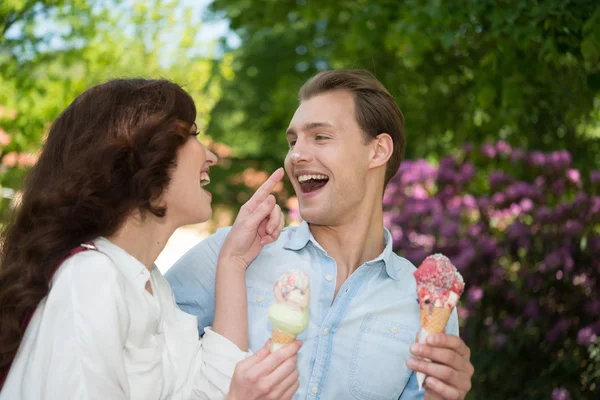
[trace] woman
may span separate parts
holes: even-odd
[[[247,351],[247,309],[244,274],[246,266],[257,256],[262,246],[277,239],[283,225],[283,217],[270,192],[284,174],[278,169],[241,211],[220,254],[217,276],[217,307],[214,325],[199,341],[196,318],[177,309],[167,283],[153,263],[177,227],[207,221],[211,215],[211,195],[202,187],[210,182],[209,169],[217,158],[197,141],[195,102],[179,86],[164,80],[113,80],[92,88],[80,95],[53,123],[39,160],[26,180],[22,201],[3,234],[0,276],[0,370],[7,373],[0,399],[204,399],[221,398],[234,399],[291,398],[299,383],[295,367],[299,342],[272,354],[265,348],[250,357]]]

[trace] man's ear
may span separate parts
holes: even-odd
[[[386,133],[381,133],[374,138],[371,142],[372,150],[371,159],[369,165],[372,169],[386,164],[392,155],[394,147],[393,145],[393,141],[390,135]]]

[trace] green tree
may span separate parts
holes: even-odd
[[[320,70],[332,68],[366,68],[375,73],[396,98],[405,115],[408,141],[407,157],[413,158],[451,153],[466,142],[481,143],[503,139],[515,147],[548,150],[569,147],[579,168],[585,171],[598,162],[600,129],[600,5],[592,0],[491,1],[487,0],[413,1],[320,1],[299,0],[295,2],[231,0],[215,0],[211,5],[214,17],[228,18],[242,45],[232,50],[234,76],[223,79],[223,95],[213,111],[209,131],[211,136],[232,146],[239,159],[267,168],[281,163],[286,147],[284,131],[297,103],[297,89],[309,77]]]
[[[199,45],[195,39],[198,27],[192,18],[192,10],[179,6],[179,2],[174,0],[90,2],[82,0],[56,0],[38,1],[10,0],[0,4],[0,163],[0,181],[5,197],[10,197],[20,185],[27,167],[35,160],[34,154],[39,150],[50,123],[78,94],[93,85],[114,77],[166,77],[183,85],[196,100],[199,113],[198,125],[208,124],[209,112],[219,94],[219,87],[209,81],[212,69],[224,65],[197,54]],[[10,211],[10,198],[4,198],[0,206],[3,220]]]

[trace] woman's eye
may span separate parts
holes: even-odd
[[[326,136],[321,135],[317,135],[316,138],[316,140],[325,140],[329,138]]]
[[[300,293],[302,296],[306,294],[304,293],[306,292],[302,291]]]

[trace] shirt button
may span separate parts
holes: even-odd
[[[256,296],[256,301],[258,302],[262,302],[264,299],[265,298],[261,295],[257,295],[259,296]]]
[[[313,394],[317,394],[318,392],[318,388],[317,386],[313,386],[312,391]]]
[[[395,327],[392,327],[391,330],[392,333],[396,334],[398,331],[399,330]]]
[[[330,280],[331,282],[333,278],[332,275],[328,274],[329,275],[326,275],[325,279],[330,282]]]
[[[326,336],[328,335],[329,331],[328,327],[327,329],[326,327],[323,332],[323,335]]]

